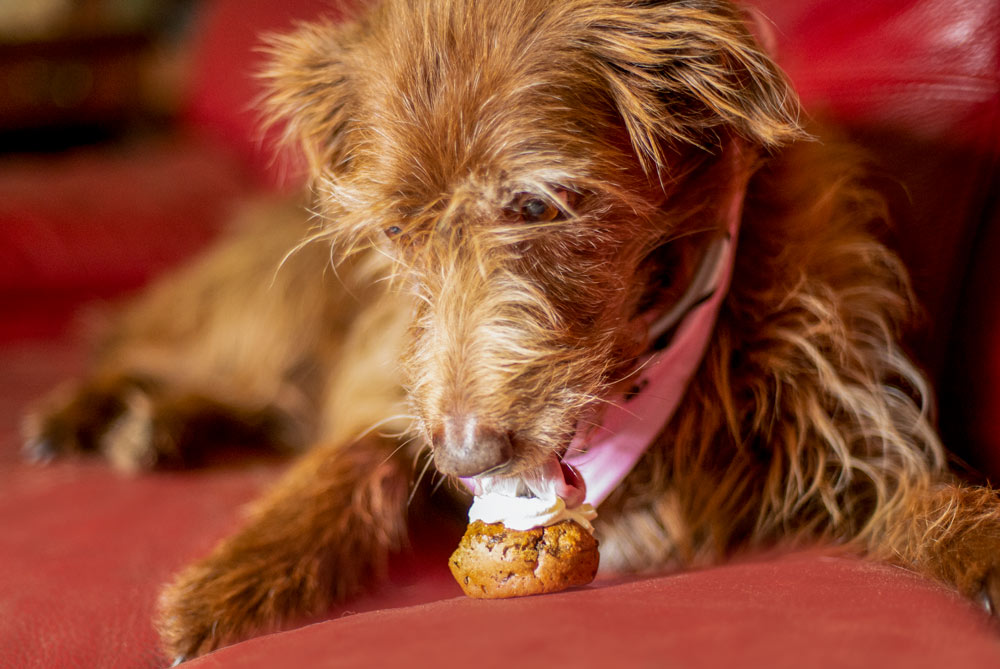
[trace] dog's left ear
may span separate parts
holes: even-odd
[[[644,163],[663,166],[665,145],[679,142],[709,147],[719,141],[719,130],[726,127],[750,142],[769,149],[805,136],[798,122],[799,102],[787,79],[750,34],[741,11],[729,3],[716,0],[648,0],[644,2],[613,3],[590,22],[586,47],[592,52],[597,70],[623,119],[635,147]]]
[[[264,114],[264,127],[281,127],[282,143],[298,149],[307,161],[310,175],[316,176],[326,169],[336,169],[345,162],[348,152],[346,144],[353,110],[353,101],[350,68],[345,62],[346,46],[358,26],[350,22],[321,21],[302,24],[291,34],[272,35],[266,38],[264,50],[268,59],[266,67],[259,75],[267,88],[259,106]]]

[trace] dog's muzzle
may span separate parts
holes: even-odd
[[[709,246],[684,296],[665,313],[650,320],[649,338],[654,344],[653,351],[640,360],[630,387],[598,405],[598,413],[586,418],[561,459],[582,477],[586,491],[585,502],[596,507],[607,498],[628,474],[673,415],[708,346],[722,302],[728,290],[734,267],[738,234],[747,182],[744,177],[734,180],[725,203],[721,209],[726,217],[726,234]],[[748,171],[738,169],[742,161],[741,151],[735,150],[733,158],[737,174],[748,175]],[[477,483],[471,478],[464,481],[473,492]]]

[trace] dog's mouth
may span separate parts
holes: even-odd
[[[508,529],[523,530],[549,525],[565,520],[575,521],[588,531],[593,532],[592,521],[597,515],[592,505],[585,503],[586,487],[583,478],[575,468],[556,455],[552,455],[540,466],[516,476],[481,476],[473,480],[475,498],[469,513],[470,521],[479,520],[487,523],[502,522]]]
[[[572,508],[581,505],[586,495],[586,485],[578,470],[560,456],[553,454],[541,465],[514,476],[492,475],[488,472],[472,479],[473,492],[477,497],[489,494],[497,494],[513,498],[546,498],[557,497],[563,500],[567,507]]]

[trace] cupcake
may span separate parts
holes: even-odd
[[[590,583],[595,577],[599,562],[598,543],[593,536],[592,520],[597,516],[591,505],[583,502],[586,492],[582,479],[574,469],[554,458],[549,463],[525,475],[505,478],[485,477],[474,481],[475,499],[469,513],[470,523],[458,547],[449,560],[451,572],[467,596],[478,598],[503,598],[554,592]]]

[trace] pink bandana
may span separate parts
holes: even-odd
[[[728,290],[735,260],[736,242],[742,211],[746,182],[738,181],[730,193],[726,210],[727,235],[714,241],[710,246],[687,291],[675,307],[650,325],[650,340],[654,341],[674,330],[668,346],[642,358],[631,389],[627,392],[609,397],[597,425],[578,431],[562,461],[577,471],[586,492],[583,501],[597,507],[629,473],[649,446],[673,415],[689,382],[704,356],[723,300]],[[475,490],[475,479],[463,479],[471,490]],[[738,150],[734,159],[738,164],[742,159]]]

